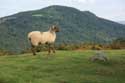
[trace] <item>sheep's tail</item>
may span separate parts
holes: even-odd
[[[27,37],[28,39],[29,40],[31,41],[31,38],[29,33]]]
[[[32,34],[28,34],[28,38],[27,38],[29,43],[31,44],[31,39],[30,35]]]
[[[29,37],[28,36],[28,40],[31,45],[31,38]]]

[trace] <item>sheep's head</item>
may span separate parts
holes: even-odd
[[[59,32],[60,30],[58,26],[53,25],[51,28],[51,30],[55,32]]]

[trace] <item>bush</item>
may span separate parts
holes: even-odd
[[[0,56],[9,55],[13,55],[15,53],[8,51],[4,50],[0,50]]]

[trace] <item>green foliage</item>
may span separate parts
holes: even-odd
[[[111,44],[111,48],[114,49],[125,49],[125,38],[117,38],[119,39],[115,39]]]
[[[11,55],[15,54],[12,52],[1,49],[0,50],[0,56]]]
[[[70,7],[58,6],[49,6],[49,7],[38,10],[25,12],[17,13],[17,14],[2,18],[1,17],[0,24],[0,48],[5,49],[10,51],[19,52],[28,48],[29,48],[28,40],[27,37],[27,33],[34,30],[44,31],[48,30],[48,27],[53,24],[57,24],[60,26],[61,30],[62,31],[57,34],[57,43],[59,44],[64,42],[69,43],[79,43],[83,42],[100,43],[108,43],[117,38],[122,37],[125,35],[125,25],[123,25],[107,20],[103,19],[98,17],[92,13],[88,11],[80,11],[76,9]]]
[[[38,55],[36,56],[34,56],[30,53],[21,55],[7,56],[1,56],[0,59],[0,83],[125,83],[125,78],[124,80],[125,74],[125,67],[124,62],[125,64],[125,58],[124,53],[125,55],[125,50],[114,50],[104,51],[109,59],[109,61],[107,62],[93,62],[89,61],[89,57],[93,56],[95,53],[95,51],[85,50],[87,51],[57,51],[57,53],[49,56],[48,57],[47,52],[38,53]]]

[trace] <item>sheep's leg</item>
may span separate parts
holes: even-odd
[[[33,55],[36,55],[35,51],[36,49],[36,47],[32,45],[32,48],[31,48]]]
[[[41,50],[42,44],[43,43],[39,42],[37,48],[36,47],[37,50],[35,51],[40,52]]]
[[[52,49],[53,53],[55,53],[55,44],[53,44]]]
[[[36,55],[35,51],[35,47],[31,42],[31,38],[29,38],[31,47],[31,52],[32,50],[33,55]]]
[[[48,45],[48,54],[49,56],[51,52],[51,48],[49,43]]]

